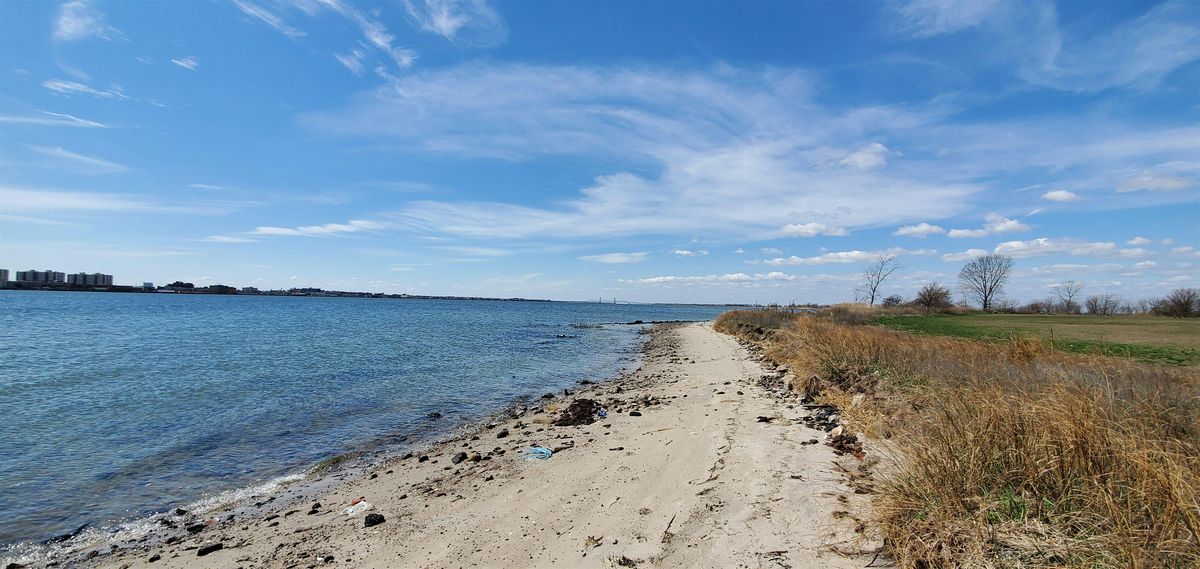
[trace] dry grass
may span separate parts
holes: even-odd
[[[1200,383],[1195,370],[1146,366],[1128,360],[1058,352],[1038,338],[1019,338],[1007,343],[988,343],[941,337],[916,336],[875,327],[841,325],[826,317],[768,319],[754,314],[732,313],[718,320],[718,329],[765,341],[768,355],[799,370],[808,370],[821,379],[826,400],[845,404],[853,393],[868,394],[863,403],[842,411],[856,430],[887,438],[896,455],[876,499],[877,521],[890,553],[901,567],[1043,567],[1200,567]]]

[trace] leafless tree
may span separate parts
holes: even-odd
[[[1083,288],[1083,283],[1078,281],[1071,280],[1056,286],[1055,291],[1061,304],[1061,311],[1068,314],[1075,314],[1079,313],[1081,308],[1077,300]]]
[[[963,295],[971,301],[978,303],[984,311],[992,310],[994,302],[1002,292],[1009,279],[1013,265],[1012,257],[1000,254],[988,254],[976,258],[965,265],[959,273],[959,286]]]
[[[880,255],[863,273],[863,283],[856,292],[856,297],[868,304],[873,305],[877,296],[878,290],[884,281],[900,267],[894,255]]]
[[[1095,315],[1112,315],[1118,313],[1122,303],[1116,295],[1108,294],[1089,296],[1084,302],[1088,314]]]
[[[1155,312],[1162,315],[1180,317],[1196,316],[1200,314],[1200,289],[1192,288],[1182,288],[1174,291],[1156,305]]]

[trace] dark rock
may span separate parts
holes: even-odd
[[[478,453],[474,453],[469,456],[469,460],[472,462],[479,462],[484,458]]]
[[[318,502],[312,505],[310,509],[313,510],[318,510],[323,506]]]
[[[496,438],[500,439],[508,437],[510,433],[507,429],[503,429],[497,433]]]
[[[401,460],[406,460],[412,458],[415,454],[411,452],[407,452],[409,453],[406,453],[401,456]]]
[[[757,422],[762,423],[771,423],[773,420],[773,418],[764,416],[758,416],[757,418]]]
[[[372,473],[369,477],[369,479],[374,479],[378,478],[378,474],[376,473]]]
[[[158,554],[154,554],[147,559],[147,562],[152,563],[161,560],[161,556]]]
[[[541,396],[542,399],[552,399],[556,396],[552,393],[546,393]]]
[[[629,416],[637,417],[642,416],[642,413],[638,411],[629,411]]]
[[[427,455],[423,455],[418,458],[418,462],[425,462],[429,460],[429,458]]]
[[[468,455],[464,452],[458,452],[452,459],[452,463],[456,465],[468,459]]]
[[[205,523],[196,523],[185,526],[185,530],[190,534],[198,533],[206,528]]]
[[[218,543],[211,544],[202,546],[197,549],[197,556],[202,557],[214,552],[218,551],[223,549],[223,543],[218,542]]]
[[[84,524],[69,533],[53,537],[43,541],[42,544],[51,544],[63,542],[71,539],[79,535],[88,525]]]
[[[574,401],[565,409],[553,423],[555,426],[574,426],[590,424],[596,420],[596,416],[603,408],[599,403],[590,399],[582,398]]]
[[[263,521],[270,521],[280,517],[278,514],[273,514],[266,516]]]
[[[24,569],[25,565],[17,563],[13,562],[15,563],[10,563],[5,566],[5,569]]]
[[[174,510],[174,514],[178,516],[182,516],[188,514],[188,510],[181,508],[177,508]]]
[[[383,523],[386,521],[383,515],[378,513],[371,513],[366,516],[364,520],[364,527],[372,527]]]
[[[425,416],[429,419],[439,419],[443,417],[443,415],[439,412],[433,412],[429,413]]]

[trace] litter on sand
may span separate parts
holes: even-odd
[[[544,460],[548,459],[553,455],[553,451],[550,449],[542,447],[532,447],[526,451],[527,458],[531,460]]]

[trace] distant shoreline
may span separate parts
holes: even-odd
[[[48,287],[43,285],[31,286],[10,282],[5,287],[0,287],[0,291],[80,292],[144,294],[169,294],[215,296],[280,297],[351,298],[362,298],[404,300],[439,300],[517,302],[538,302],[551,303],[642,305],[720,307],[747,307],[752,305],[742,304],[708,303],[637,302],[604,303],[584,300],[562,300],[536,299],[520,297],[491,297],[424,295],[379,293],[348,291],[329,291],[317,289],[294,289],[298,292],[279,291],[242,292],[238,290],[230,292],[218,292],[199,289],[183,289],[165,290],[161,287],[153,289],[123,285],[116,285],[109,287],[98,287],[71,285]]]

